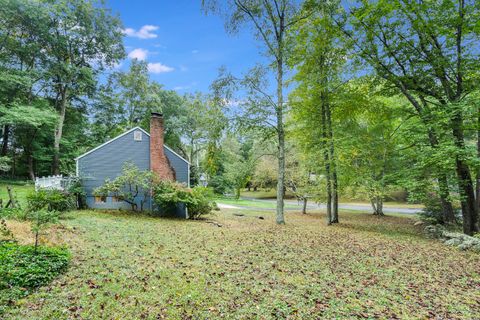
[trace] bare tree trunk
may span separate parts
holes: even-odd
[[[436,169],[438,170],[437,177],[439,185],[439,196],[443,211],[444,218],[444,222],[451,223],[455,222],[455,216],[452,203],[449,199],[449,192],[448,181],[447,177],[445,173],[441,172],[441,169]],[[435,134],[432,129],[429,129],[428,135],[430,146],[434,149],[438,148],[439,143],[437,138]],[[426,119],[424,122],[427,125]]]
[[[54,137],[54,155],[52,165],[52,172],[56,175],[60,174],[60,144],[63,133],[63,129],[65,118],[67,102],[66,89],[64,88],[61,93],[61,98],[58,104],[59,108],[59,113],[60,111],[58,122],[55,130]]]
[[[463,231],[465,234],[472,235],[479,230],[478,225],[477,209],[472,179],[471,178],[470,170],[467,163],[457,155],[456,158],[456,168],[459,191],[461,196],[461,203],[463,219]],[[465,149],[464,137],[462,125],[463,125],[463,120],[459,114],[456,114],[452,119],[452,129],[456,147],[462,150]]]
[[[285,178],[285,140],[283,128],[283,124],[279,124],[282,119],[281,111],[277,112],[278,130],[279,128],[278,137],[278,170],[277,193],[276,220],[277,224],[285,224],[284,215],[284,200]]]
[[[383,198],[380,196],[375,196],[372,200],[371,198],[371,203],[374,210],[374,215],[383,216],[384,216],[383,209]]]
[[[276,220],[276,224],[285,224],[284,215],[285,178],[285,134],[283,124],[283,81],[283,43],[284,21],[282,16],[280,20],[280,31],[277,39],[278,43],[277,64],[277,104],[276,108],[277,124],[278,146],[278,170],[277,193]]]
[[[333,217],[332,214],[332,199],[331,172],[329,154],[330,156],[329,148],[327,144],[328,139],[327,128],[326,110],[324,94],[322,92],[321,97],[322,129],[322,145],[324,156],[326,179],[327,203],[326,201],[327,221],[328,225],[332,224]]]
[[[455,216],[452,203],[449,198],[449,194],[448,179],[446,174],[442,172],[442,168],[437,168],[437,177],[439,185],[439,196],[443,211],[444,219],[446,223],[455,222]],[[426,114],[426,110],[428,110],[428,104],[424,97],[420,95],[420,99],[423,105],[423,109],[419,104],[414,104],[414,107],[423,123],[427,127],[428,131],[428,137],[430,145],[433,149],[437,149],[439,144],[437,136],[431,124],[431,119]]]
[[[8,152],[8,147],[9,133],[10,129],[9,125],[4,125],[3,129],[2,138],[1,156],[6,156]]]
[[[33,157],[30,151],[27,156],[28,158],[28,172],[29,178],[33,181],[35,181],[35,175],[33,163]]]
[[[454,223],[456,219],[452,203],[449,199],[449,195],[448,180],[446,174],[442,173],[439,176],[438,180],[439,186],[439,195],[443,213],[444,217],[444,222],[447,223]]]
[[[373,198],[370,199],[370,203],[371,205],[373,210],[373,214],[375,215],[377,211],[375,199]]]
[[[381,197],[379,197],[377,205],[378,216],[379,215],[383,216],[384,215],[383,208],[383,198]]]
[[[480,214],[480,165],[477,169],[476,176],[476,204],[477,214]],[[477,113],[477,156],[480,160],[480,108],[479,106]]]
[[[306,214],[307,213],[306,208],[307,210],[307,203],[308,199],[305,195],[303,198],[302,214]]]
[[[331,223],[339,223],[338,210],[338,187],[337,170],[335,152],[335,147],[333,137],[333,132],[331,114],[331,106],[327,103],[325,107],[326,109],[327,133],[328,137],[329,149],[329,158],[331,170],[331,175],[332,183],[331,181],[332,193],[332,218]]]

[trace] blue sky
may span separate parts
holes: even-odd
[[[149,63],[151,77],[167,89],[173,89],[182,94],[195,91],[208,92],[211,82],[217,77],[219,67],[224,66],[236,75],[246,71],[265,58],[260,54],[261,49],[248,29],[236,35],[227,34],[222,18],[211,14],[206,16],[201,9],[201,0],[108,0],[107,4],[114,12],[119,14],[126,29],[126,34],[124,41],[127,53],[131,57],[124,60],[118,68],[124,70],[128,69],[129,60],[133,57],[144,59]]]

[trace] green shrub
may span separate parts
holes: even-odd
[[[19,218],[23,216],[24,212],[22,209],[18,208],[1,208],[0,211],[0,218],[9,219],[14,219]]]
[[[169,214],[173,214],[176,209],[178,204],[181,203],[187,204],[190,200],[189,191],[181,185],[179,183],[167,181],[159,181],[154,184],[153,189],[153,199],[155,203],[159,206],[164,213]]]
[[[38,191],[31,193],[27,195],[27,203],[28,211],[36,211],[44,209],[51,211],[64,212],[75,209],[76,207],[76,199],[75,195],[65,192],[58,190],[43,189]]]
[[[30,293],[32,289],[45,285],[54,279],[57,275],[66,270],[70,260],[70,254],[66,248],[59,248],[39,247],[37,251],[31,246],[24,246],[13,243],[4,243],[0,242],[0,315],[7,304],[14,300]]]
[[[215,203],[210,200],[212,197],[212,192],[210,189],[202,187],[196,187],[192,189],[186,188],[180,184],[174,182],[164,181],[160,181],[153,186],[153,200],[161,209],[167,213],[173,213],[176,209],[177,205],[181,203],[185,204],[189,213],[189,218],[195,219],[202,215],[211,213],[211,212],[215,207]]]
[[[187,204],[188,211],[190,216],[194,218],[198,218],[199,216],[211,213],[216,207],[216,203],[212,200],[214,197],[214,193],[212,189],[199,186],[192,188],[191,195],[192,198],[190,204]]]
[[[226,194],[230,189],[231,191],[232,187],[229,181],[225,177],[221,175],[216,175],[218,176],[213,176],[209,181],[209,187],[213,188],[213,191],[217,194]]]
[[[35,250],[37,250],[39,243],[39,237],[44,230],[49,226],[54,223],[58,222],[59,213],[55,211],[50,211],[44,209],[36,211],[30,212],[29,213],[28,217],[31,221],[31,230],[34,235],[35,241]]]
[[[92,192],[96,196],[114,196],[130,205],[133,212],[140,208],[140,211],[143,211],[149,197],[151,188],[155,175],[152,171],[144,170],[140,170],[134,163],[128,162],[123,165],[122,174],[113,180],[107,179],[102,186],[97,188]],[[141,204],[138,209],[137,203]]]
[[[85,209],[86,207],[86,193],[83,187],[81,180],[78,177],[76,180],[72,182],[68,188],[67,192],[76,200],[78,210],[79,209]]]

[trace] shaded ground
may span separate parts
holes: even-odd
[[[203,221],[170,220],[113,212],[72,212],[62,228],[57,228],[61,235],[56,241],[66,243],[73,253],[73,264],[67,273],[17,304],[6,319],[212,319],[216,318],[251,319],[385,318],[411,318],[475,319],[480,315],[480,255],[447,247],[436,241],[424,239],[410,219],[401,217],[375,217],[369,214],[341,212],[341,225],[326,227],[324,214],[306,216],[292,212],[287,213],[287,226],[276,226],[272,214],[264,215],[265,220],[257,219],[266,212],[242,210],[243,217],[233,216],[238,210],[230,209],[217,213],[215,219],[222,227]]]

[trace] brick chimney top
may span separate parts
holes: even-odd
[[[150,130],[150,169],[158,175],[162,180],[166,180],[175,181],[175,171],[172,167],[169,161],[164,152],[164,130],[163,117],[161,113],[153,112],[151,113]]]

